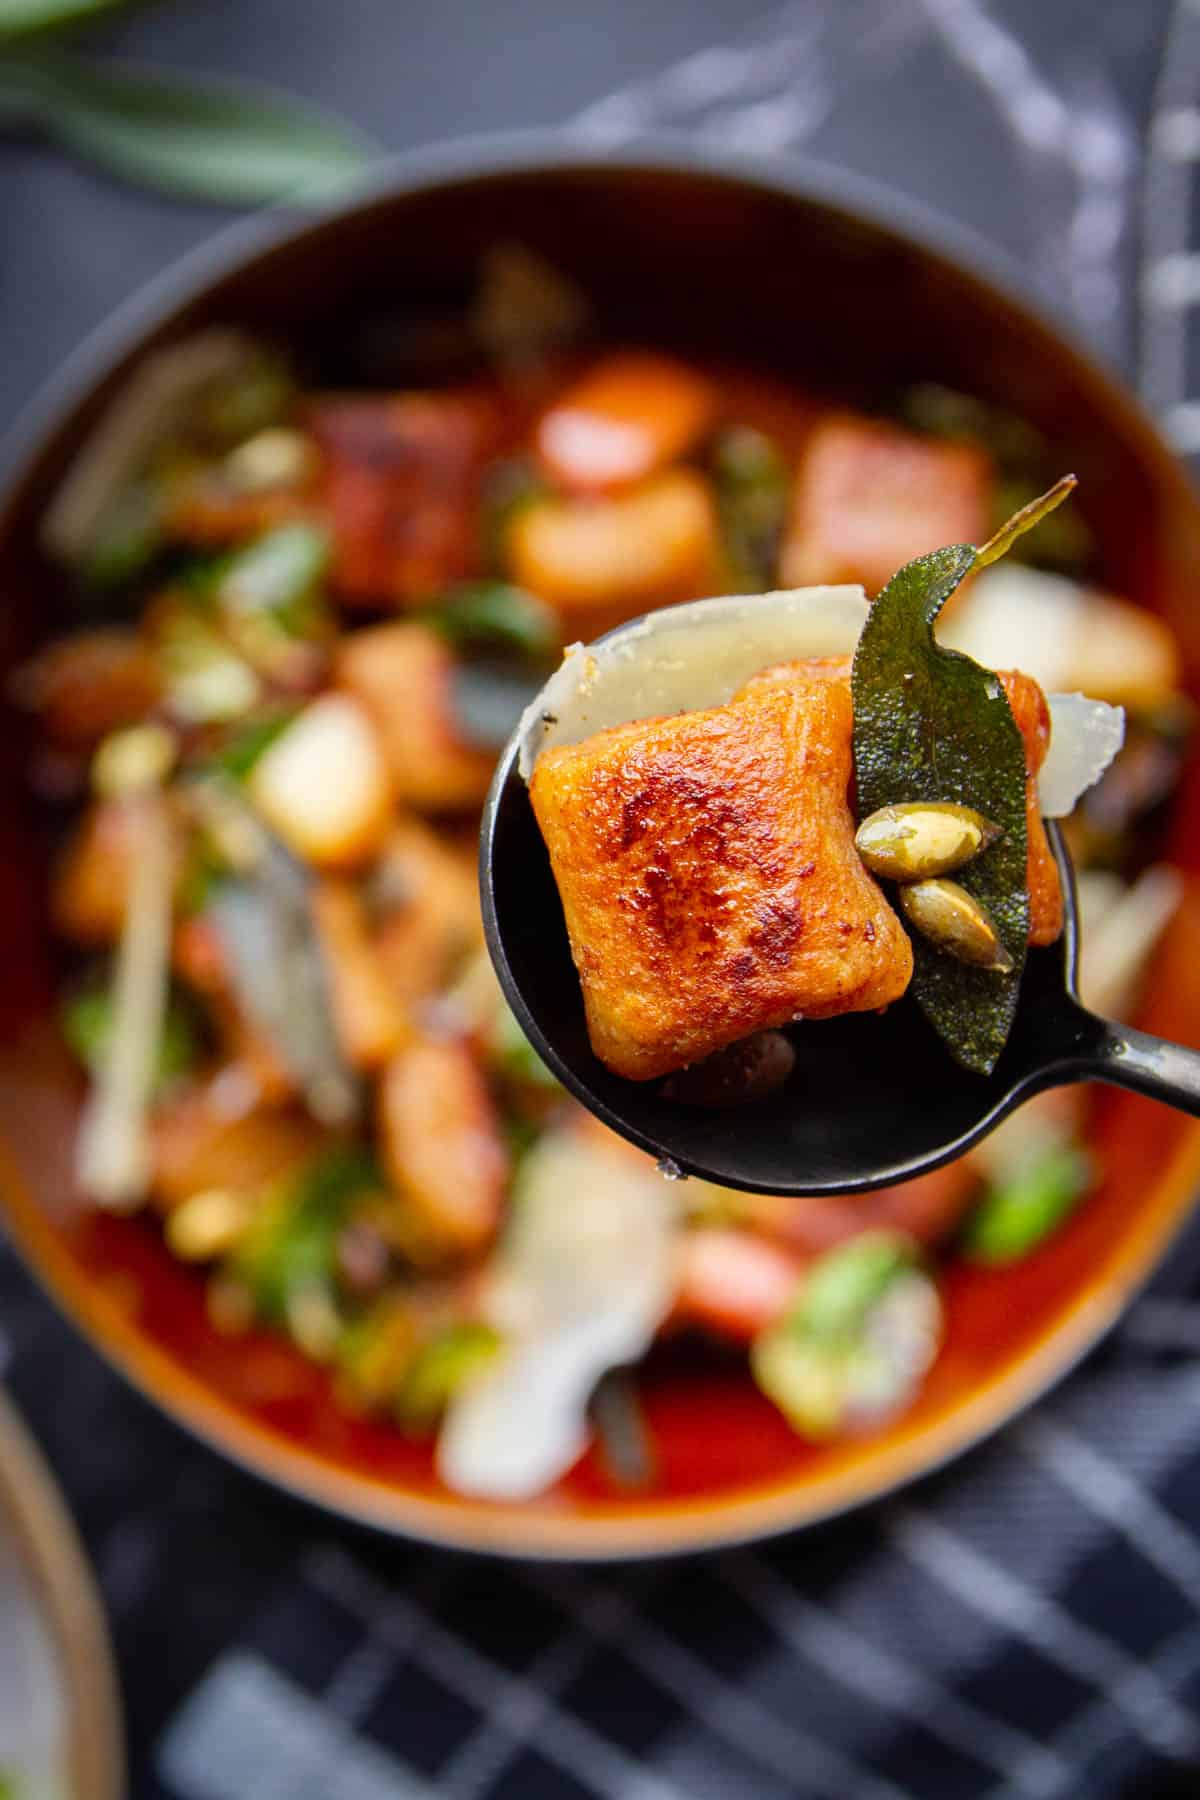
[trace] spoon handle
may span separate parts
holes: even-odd
[[[1096,1021],[1102,1029],[1078,1073],[1081,1079],[1097,1080],[1145,1094],[1181,1111],[1200,1116],[1200,1052],[1114,1022]]]

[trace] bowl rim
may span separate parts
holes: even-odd
[[[125,1754],[117,1673],[100,1594],[73,1521],[43,1453],[10,1397],[0,1388],[0,1514],[11,1527],[32,1586],[43,1609],[60,1662],[69,1705],[66,1740],[75,1791],[91,1800],[118,1800],[125,1791]]]
[[[133,1387],[202,1442],[260,1480],[356,1523],[456,1550],[542,1561],[624,1561],[724,1548],[828,1521],[886,1497],[937,1470],[1000,1429],[1069,1373],[1115,1322],[1152,1273],[1188,1216],[1200,1175],[1200,1122],[1188,1132],[1130,1232],[1036,1343],[929,1423],[898,1429],[849,1464],[823,1476],[802,1473],[719,1497],[644,1503],[637,1512],[523,1510],[451,1495],[424,1497],[365,1472],[344,1470],[253,1418],[147,1337],[103,1297],[59,1241],[56,1229],[0,1144],[0,1205],[26,1263],[68,1321]],[[143,284],[87,335],[19,413],[0,443],[0,538],[47,445],[104,378],[188,303],[239,270],[346,217],[410,194],[501,179],[586,171],[696,176],[816,206],[861,222],[981,286],[1010,311],[1053,339],[1059,356],[1116,416],[1158,489],[1200,522],[1200,503],[1191,479],[1140,402],[1097,356],[1083,347],[1004,253],[961,224],[871,179],[809,157],[720,148],[670,132],[640,134],[615,148],[571,126],[458,137],[383,159],[346,197],[314,208],[283,207],[222,227]]]

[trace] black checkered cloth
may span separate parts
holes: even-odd
[[[280,1497],[185,1440],[81,1348],[9,1255],[0,1254],[0,1308],[9,1382],[64,1479],[94,1555],[121,1653],[137,1800],[881,1800],[1091,1800],[1200,1795],[1200,1230],[1190,1232],[1152,1288],[1077,1375],[991,1444],[873,1511],[766,1545],[681,1561],[588,1569],[496,1563],[378,1539]],[[588,108],[578,126],[591,139],[620,143],[652,124],[779,152],[803,145],[863,166],[858,119],[885,104],[892,169],[950,212],[963,206],[952,176],[956,142],[994,158],[992,231],[1105,354],[1130,366],[1184,452],[1200,449],[1194,170],[1200,157],[1200,0],[1079,9],[1076,37],[1043,55],[1039,7],[970,0],[835,0],[792,7],[731,44],[703,51]],[[1158,85],[1126,79],[1133,41]]]

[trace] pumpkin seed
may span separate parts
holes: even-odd
[[[1000,937],[995,923],[983,904],[958,883],[942,879],[933,879],[902,886],[899,891],[899,903],[904,916],[934,945],[962,962],[999,974],[1011,973],[1015,964]]]
[[[855,841],[862,861],[873,874],[903,882],[920,881],[948,874],[970,860],[999,836],[999,828],[970,806],[948,802],[915,802],[885,806],[872,813],[858,828]]]

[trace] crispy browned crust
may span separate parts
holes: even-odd
[[[851,767],[851,700],[845,682],[802,681],[764,685],[726,706],[673,718],[622,725],[578,745],[543,752],[534,771],[530,796],[551,857],[583,990],[592,1047],[609,1068],[632,1079],[649,1079],[687,1065],[750,1033],[796,1020],[885,1007],[904,993],[912,972],[912,949],[899,921],[856,855],[847,791]]]
[[[1057,870],[1040,811],[1037,777],[1049,748],[1051,725],[1049,710],[1043,691],[1033,678],[1016,670],[998,672],[1026,750],[1027,880],[1030,899],[1030,944],[1037,946],[1055,942],[1063,929],[1063,901]],[[828,657],[776,665],[753,677],[741,692],[747,695],[763,685],[820,680],[841,682],[849,689],[851,658]]]

